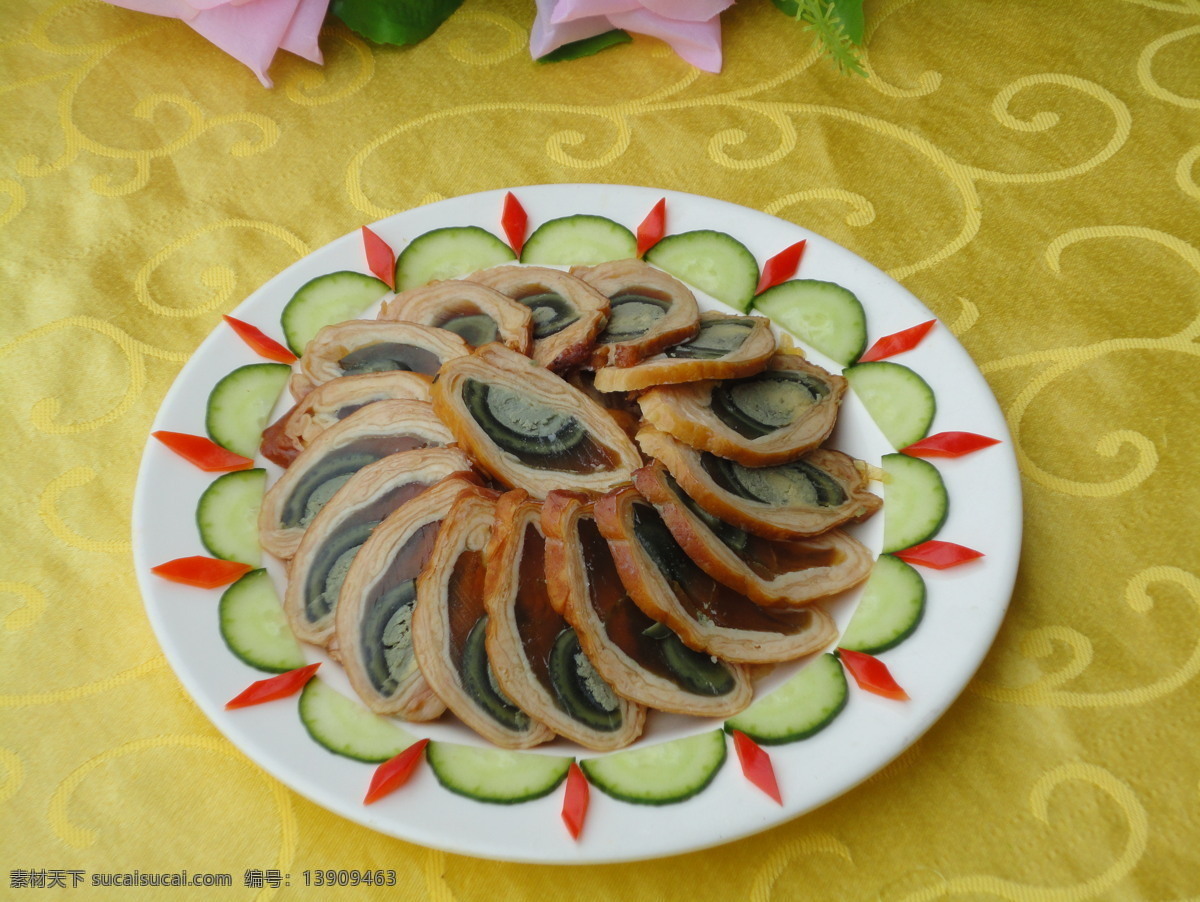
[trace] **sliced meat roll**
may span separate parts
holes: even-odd
[[[486,285],[465,280],[444,280],[403,292],[384,304],[377,318],[381,320],[412,322],[445,329],[459,335],[471,348],[497,341],[522,354],[529,355],[533,340],[533,310]]]
[[[444,361],[470,353],[470,348],[460,336],[446,330],[414,323],[367,320],[351,320],[322,328],[307,346],[289,383],[289,389],[294,399],[301,400],[317,386],[339,377],[389,371],[408,371],[434,376]]]
[[[572,488],[602,492],[629,481],[632,471],[642,463],[636,447],[619,425],[597,404],[559,376],[496,343],[446,363],[432,389],[434,409],[478,464],[506,487],[524,489],[538,499],[554,488]]]
[[[692,448],[651,427],[642,428],[636,438],[644,453],[662,462],[685,492],[702,508],[719,519],[769,539],[790,539],[816,535],[841,525],[866,519],[879,509],[883,501],[867,489],[868,479],[855,460],[840,452],[820,448],[786,464],[754,468]]]
[[[346,572],[334,618],[338,656],[356,693],[372,711],[416,721],[433,720],[445,712],[445,705],[429,685],[418,667],[412,644],[412,622],[417,593],[417,581],[430,556],[441,525],[459,494],[478,486],[465,478],[449,477],[400,507],[377,526]]]
[[[587,283],[609,299],[611,307],[608,323],[593,347],[589,363],[592,368],[607,366],[628,367],[667,348],[694,338],[700,329],[699,311],[694,295],[684,284],[666,273],[636,259],[627,259],[586,267],[573,267],[569,272]]]
[[[670,628],[646,615],[625,592],[611,549],[596,525],[592,504],[572,492],[553,492],[543,505],[542,522],[546,540],[546,583],[552,601],[575,630],[583,651],[606,682],[622,697],[659,710],[706,717],[728,717],[748,706],[754,692],[747,667],[691,650]]]
[[[300,455],[265,494],[259,515],[259,534],[262,547],[280,559],[289,559],[295,554],[307,526],[333,494],[360,469],[389,455],[420,448],[441,446],[453,442],[453,436],[435,415],[429,403],[409,400],[390,400],[370,404],[322,433]]]
[[[644,725],[645,709],[618,696],[598,673],[584,652],[574,629],[555,608],[547,588],[545,542],[541,524],[541,505],[520,489],[499,498],[488,552],[484,599],[487,613],[487,650],[496,680],[504,692],[522,709],[560,735],[591,749],[604,751],[625,747],[639,736]]]
[[[760,373],[743,379],[699,382],[651,388],[638,398],[644,417],[650,424],[691,446],[754,467],[788,462],[821,444],[832,433],[847,385],[845,378],[831,374],[795,354],[775,354]]]
[[[287,587],[283,604],[294,632],[300,640],[326,646],[333,634],[335,609],[342,583],[353,561],[375,528],[392,512],[443,479],[456,474],[469,479],[471,460],[458,448],[427,448],[390,455],[358,471],[332,497],[310,523],[289,566]]]
[[[739,378],[752,375],[763,369],[776,348],[776,342],[768,320],[762,317],[707,312],[700,315],[700,330],[694,338],[627,368],[607,366],[596,371],[594,385],[603,392],[641,390],[656,385],[667,385],[710,379]]]
[[[607,323],[610,310],[609,299],[586,283],[563,271],[533,266],[498,266],[469,275],[467,279],[490,287],[531,309],[533,316],[534,344],[532,357],[538,363],[557,373],[584,363],[588,358],[595,340]]]
[[[417,583],[417,601],[412,623],[412,642],[421,671],[435,692],[462,721],[492,743],[503,748],[528,748],[553,738],[553,732],[520,708],[501,691],[489,662],[486,643],[489,616],[483,602],[487,564],[484,553],[490,538],[495,511],[496,492],[480,488],[460,494],[443,524],[426,567]]]
[[[845,591],[864,581],[870,574],[874,559],[870,551],[853,537],[836,529],[808,538],[780,541],[761,538],[712,516],[687,496],[660,463],[634,472],[634,484],[642,496],[653,505],[685,554],[712,578],[759,605],[801,605]]]
[[[623,585],[637,606],[648,616],[665,624],[688,646],[730,661],[745,663],[768,663],[790,660],[818,651],[836,639],[838,630],[831,617],[818,607],[772,608],[758,606],[710,577],[687,556],[654,508],[632,486],[604,495],[595,505],[596,524],[608,542]]]
[[[432,378],[424,374],[401,371],[392,371],[337,378],[322,384],[309,393],[289,411],[264,431],[261,450],[266,458],[283,467],[288,467],[298,454],[323,431],[368,404],[376,401],[403,399],[429,401]]]

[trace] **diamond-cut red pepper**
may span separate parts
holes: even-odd
[[[910,564],[941,570],[950,568],[983,557],[983,553],[959,544],[937,540],[931,540],[897,552],[892,552],[894,556]]]
[[[429,740],[422,738],[397,755],[382,764],[375,770],[363,804],[371,804],[407,783],[421,759]]]
[[[364,225],[361,230],[368,267],[374,275],[385,283],[390,289],[395,290],[395,255],[391,246],[370,229]]]
[[[151,435],[179,455],[206,472],[224,472],[248,469],[254,467],[254,461],[223,448],[208,438],[190,434],[168,431],[156,431]]]
[[[931,320],[912,327],[880,338],[859,358],[859,362],[870,362],[885,359],[912,349],[918,345],[938,321]]]
[[[247,345],[262,357],[279,362],[289,364],[294,362],[298,359],[288,348],[268,336],[255,326],[225,314],[224,319]]]
[[[732,734],[736,751],[743,773],[748,780],[781,805],[782,800],[771,760],[769,754],[745,734],[733,729]]]
[[[570,766],[567,774],[564,798],[561,816],[571,835],[574,839],[578,839],[581,833],[588,808],[590,791],[587,780],[578,764],[573,761]]]
[[[320,665],[320,661],[270,678],[254,682],[245,690],[225,705],[226,710],[251,706],[283,698],[299,692],[311,678]]]
[[[661,240],[665,233],[665,198],[661,198],[654,206],[637,228],[637,256],[642,257],[647,251]]]
[[[227,585],[235,581],[252,569],[250,565],[239,562],[203,556],[190,556],[169,561],[151,568],[151,572],[170,581],[206,589],[216,588]]]
[[[806,240],[801,240],[768,259],[764,264],[755,294],[760,294],[767,289],[791,278],[796,272],[806,246]]]
[[[902,453],[916,457],[959,457],[999,443],[1001,440],[973,433],[948,431],[935,434],[901,449]]]
[[[857,684],[862,689],[894,700],[908,700],[909,696],[894,679],[886,665],[879,659],[867,654],[838,647],[836,653]]]
[[[511,192],[506,192],[501,217],[501,226],[514,253],[519,257],[522,251],[527,231],[528,218],[526,212],[518,200]]]

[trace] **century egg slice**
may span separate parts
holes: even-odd
[[[522,490],[512,490],[498,500],[491,541],[486,552],[488,564],[484,598],[488,616],[487,650],[497,682],[510,698],[553,731],[588,748],[604,751],[620,748],[635,740],[642,731],[645,709],[620,697],[596,670],[582,647],[574,628],[555,607],[547,586],[545,537],[541,525],[541,505]]]
[[[414,322],[447,330],[460,336],[470,347],[478,347],[497,340],[518,353],[528,354],[532,350],[534,316],[532,309],[483,284],[461,279],[439,281],[403,292],[384,304],[377,319],[381,320]]]
[[[473,355],[449,361],[440,372],[432,392],[434,408],[462,446],[498,481],[508,488],[522,488],[538,499],[553,489],[581,489],[602,492],[629,481],[632,470],[641,464],[640,454],[627,435],[599,404],[552,372],[494,343],[476,351]]]
[[[426,568],[417,584],[417,601],[412,623],[413,645],[421,671],[439,697],[465,724],[496,745],[505,748],[525,748],[550,740],[554,733],[511,700],[497,682],[486,650],[488,612],[483,603],[487,566],[484,553],[490,538],[496,505],[494,492],[482,488],[463,493],[456,501],[440,531]]]

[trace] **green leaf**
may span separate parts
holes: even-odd
[[[632,41],[631,35],[624,31],[617,28],[598,35],[566,44],[538,58],[537,62],[546,63],[573,60],[596,54],[607,48]]]
[[[773,4],[788,16],[804,24],[813,33],[817,45],[823,54],[829,56],[841,71],[854,73],[865,77],[867,73],[860,62],[856,48],[862,43],[865,27],[861,0],[772,0]]]
[[[433,34],[442,23],[462,4],[463,0],[332,0],[330,11],[356,33],[375,43],[401,45],[416,44]]]
[[[857,46],[862,46],[864,40],[865,26],[863,7],[863,0],[832,0],[832,6],[836,15],[844,25],[846,35]]]

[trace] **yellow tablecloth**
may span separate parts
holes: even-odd
[[[306,890],[297,876],[304,868],[395,868],[399,899],[863,899],[1178,900],[1200,897],[1200,609],[1196,452],[1200,439],[1200,5],[1193,0],[1040,3],[867,2],[869,79],[842,76],[810,52],[809,37],[766,3],[744,0],[724,15],[725,72],[700,74],[650,38],[571,64],[533,65],[526,50],[533,3],[471,0],[429,41],[411,49],[373,48],[338,25],[323,33],[324,69],[291,57],[276,61],[273,91],[183,25],[85,0],[8,0],[1,62],[0,263],[5,271],[0,356],[6,429],[0,565],[0,896],[24,899],[55,891],[19,888],[18,872],[208,871],[235,875],[228,890],[73,890],[116,898],[364,898],[369,889]],[[820,810],[761,835],[702,853],[631,865],[559,869],[482,861],[415,847],[343,821],[288,791],[240,755],[203,717],[174,678],[148,626],[132,571],[129,520],[140,451],[164,393],[197,344],[248,293],[299,257],[362,224],[434,199],[509,185],[579,181],[643,184],[705,194],[768,211],[831,237],[893,274],[939,315],[973,354],[1007,414],[1023,474],[1026,540],[1012,611],[981,671],[946,717],[884,773]],[[295,874],[291,888],[245,886],[246,871]]]

